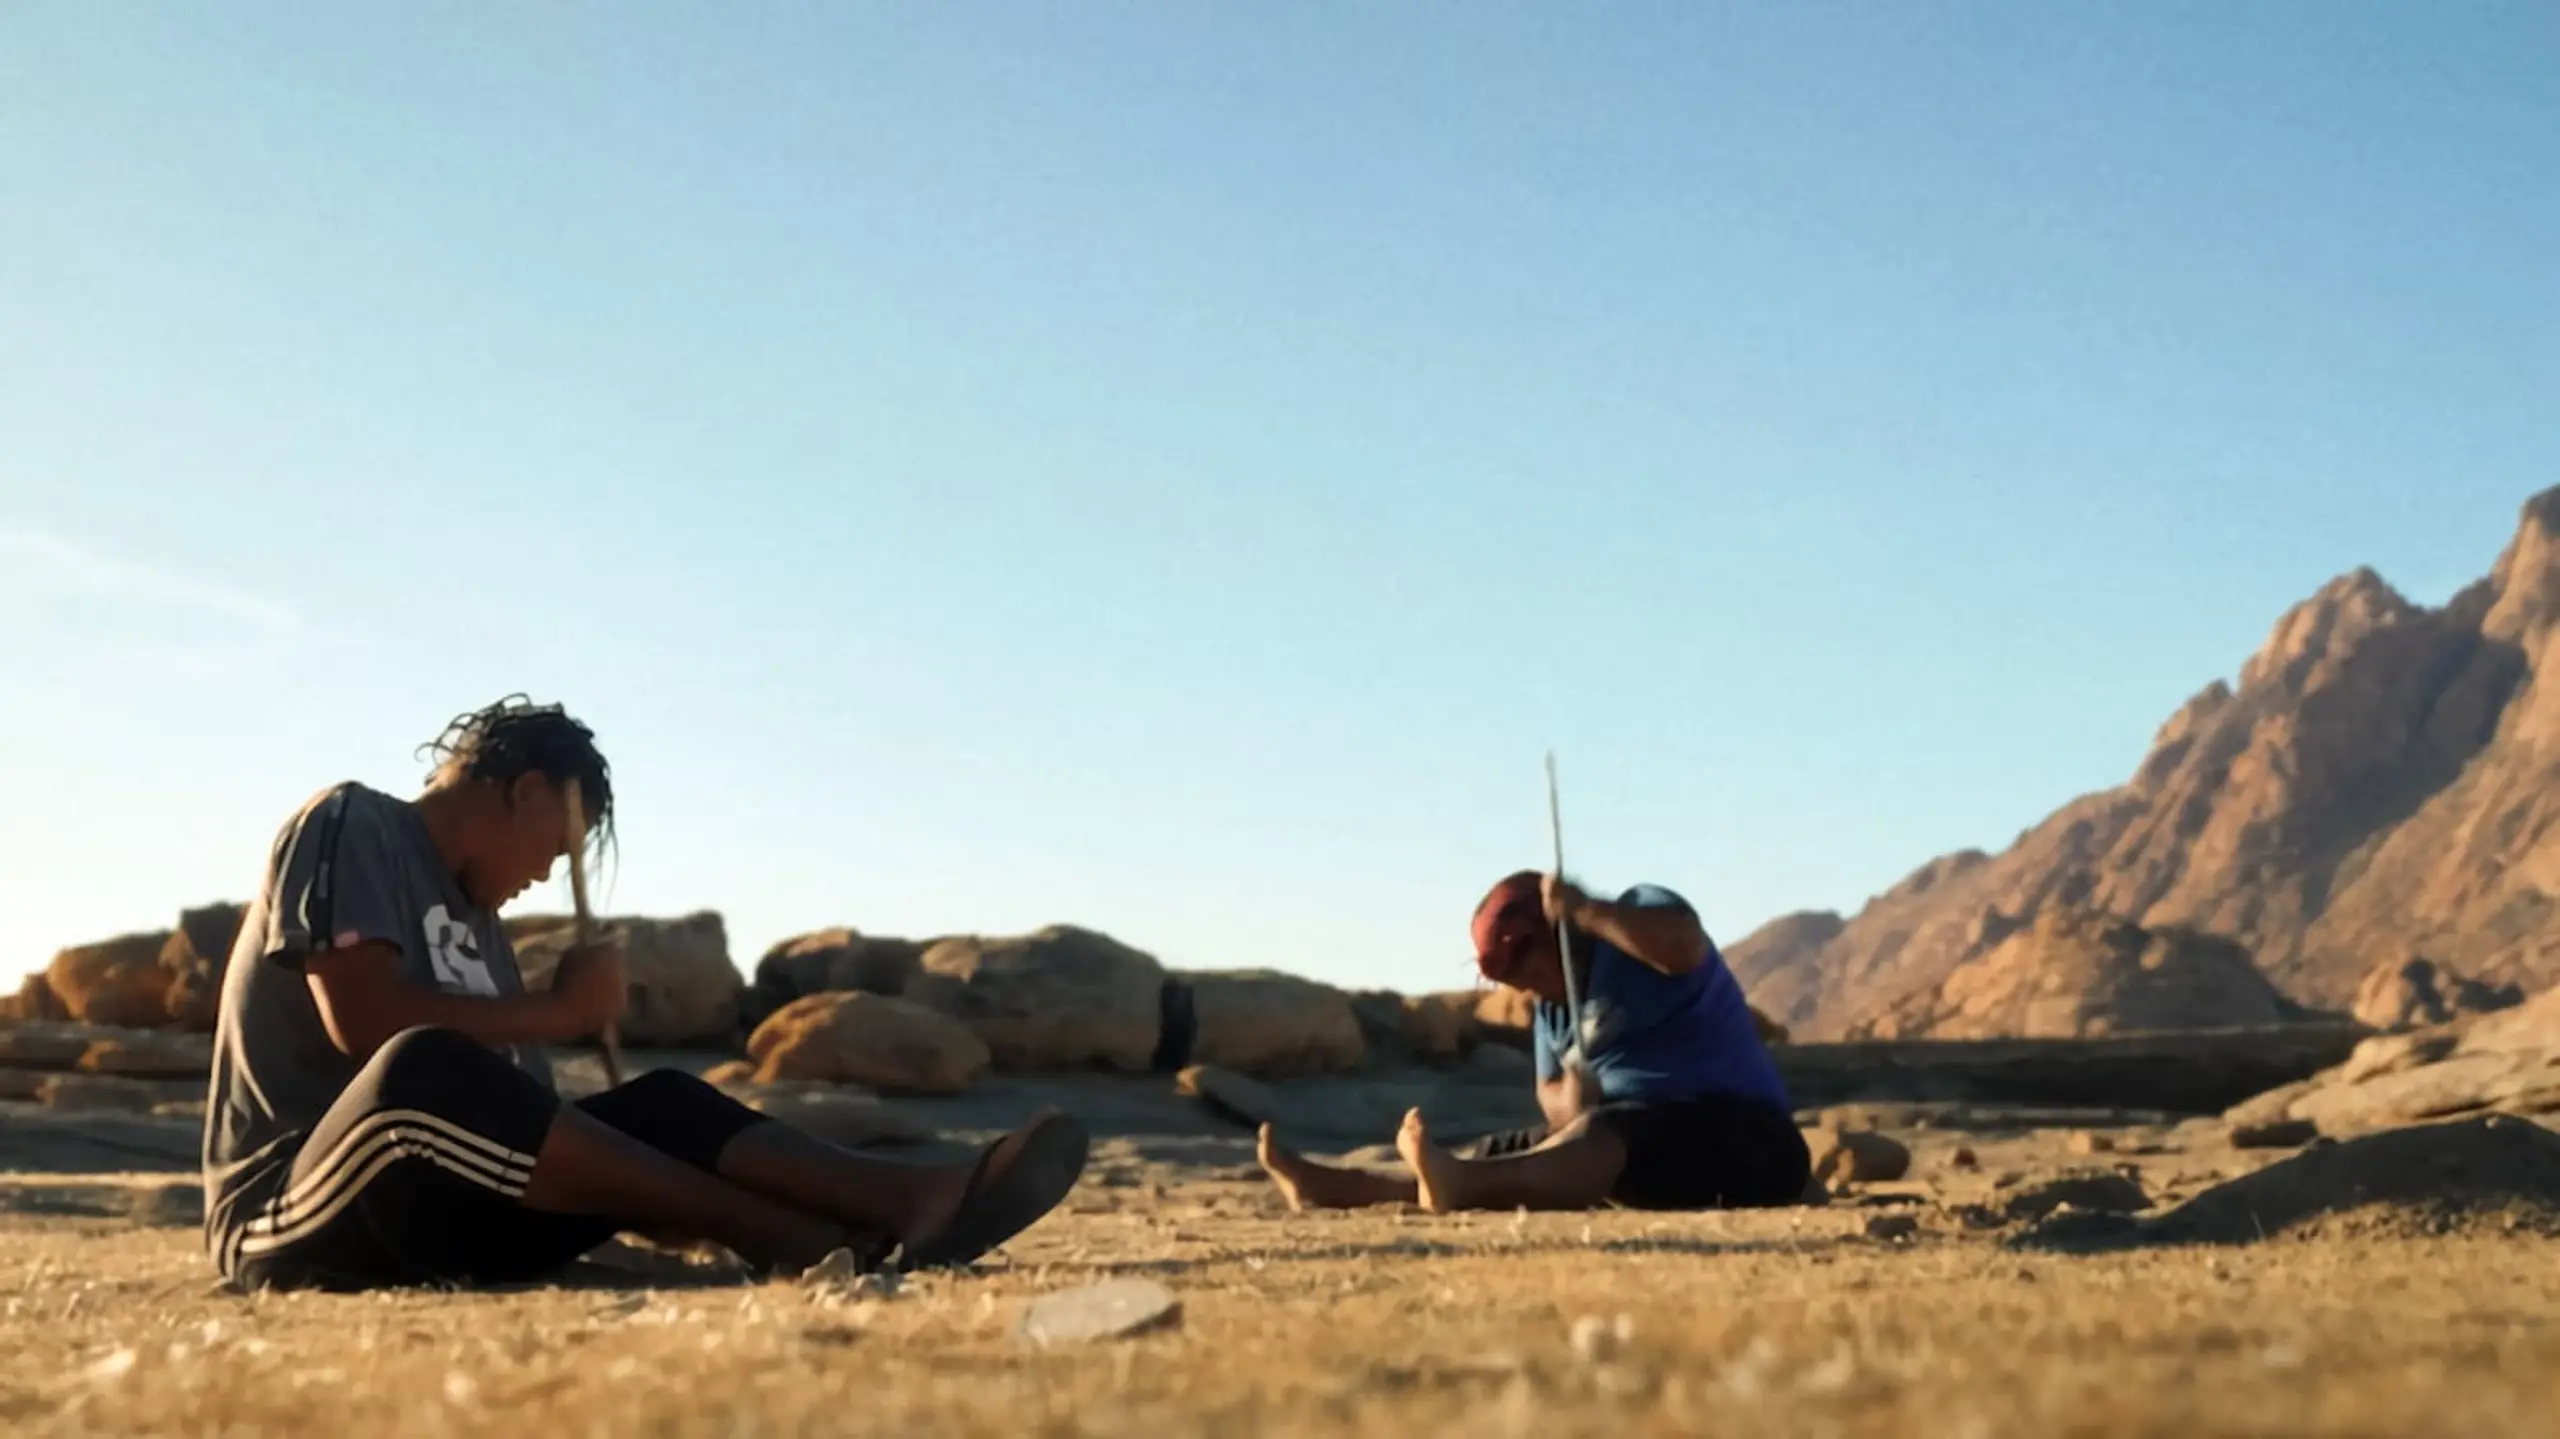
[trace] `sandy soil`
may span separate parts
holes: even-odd
[[[1106,1138],[1071,1206],[971,1275],[911,1279],[893,1298],[857,1298],[786,1283],[648,1281],[602,1268],[572,1284],[512,1294],[241,1297],[215,1289],[172,1174],[0,1177],[0,1424],[22,1434],[894,1433],[1186,1435],[1272,1432],[1532,1434],[2541,1434],[2560,1410],[2560,1246],[2533,1214],[2427,1237],[2424,1224],[2329,1225],[2315,1237],[2079,1254],[2020,1247],[2018,1226],[1983,1226],[1983,1204],[2065,1169],[2120,1164],[2157,1190],[2193,1187],[2281,1156],[2214,1150],[2189,1129],[2132,1127],[2076,1143],[2062,1129],[1979,1135],[1917,1130],[1913,1179],[1812,1209],[1704,1216],[1290,1214],[1246,1162],[1243,1137],[1188,1142],[1175,1159],[1135,1138]],[[1017,1335],[1023,1307],[1036,1296],[1115,1275],[1154,1278],[1181,1300],[1176,1322],[1150,1334],[1044,1350]]]

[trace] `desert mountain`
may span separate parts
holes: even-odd
[[[2233,686],[2215,681],[2170,717],[2128,783],[2073,800],[1997,855],[1969,849],[1931,861],[1848,919],[1821,913],[1787,915],[1731,947],[1730,958],[1758,1006],[1807,1039],[1886,1030],[1926,1034],[1950,1012],[1931,998],[1976,962],[2032,970],[2041,961],[2009,940],[2115,923],[2227,940],[2254,955],[2258,969],[2294,1003],[2344,1012],[2375,965],[2425,956],[2486,980],[2540,989],[2560,979],[2560,623],[2560,488],[2526,503],[2518,532],[2490,574],[2438,609],[2413,605],[2368,569],[2342,575],[2284,616]],[[2163,1017],[2183,1025],[2246,1022],[2199,1007]],[[1956,991],[1971,995],[2003,987],[1968,979]]]

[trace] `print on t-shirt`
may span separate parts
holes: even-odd
[[[438,903],[426,912],[423,925],[427,952],[439,987],[449,992],[483,996],[496,996],[500,989],[480,953],[470,925],[452,920],[445,905]]]

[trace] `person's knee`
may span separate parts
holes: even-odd
[[[707,1095],[720,1095],[716,1088],[698,1077],[682,1070],[655,1069],[634,1077],[610,1092],[640,1106],[699,1104]]]
[[[398,1032],[378,1046],[365,1067],[389,1075],[405,1075],[422,1070],[445,1072],[473,1063],[473,1055],[495,1057],[492,1052],[456,1030],[433,1026],[416,1026]]]
[[[456,1083],[467,1083],[476,1076],[515,1076],[514,1066],[505,1056],[452,1029],[420,1025],[398,1032],[380,1045],[360,1072],[357,1083],[368,1086],[387,1101],[402,1101],[419,1095],[448,1092]]]

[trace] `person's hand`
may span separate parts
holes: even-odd
[[[628,992],[624,954],[618,939],[608,939],[568,949],[561,957],[552,982],[552,994],[572,1037],[598,1035],[619,1022],[628,1005]]]
[[[1558,1105],[1566,1119],[1579,1116],[1589,1111],[1599,1098],[1598,1084],[1577,1053],[1568,1056],[1561,1066],[1556,1091]]]
[[[1569,881],[1552,874],[1544,877],[1542,883],[1542,898],[1547,921],[1551,925],[1562,921],[1579,927],[1582,912],[1589,902],[1588,897]]]

